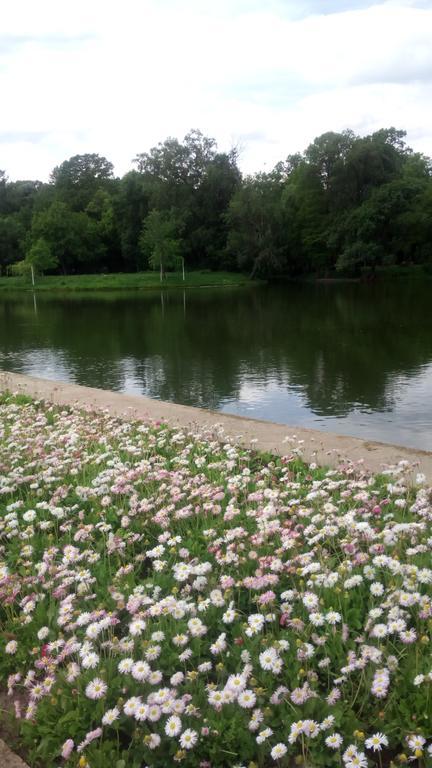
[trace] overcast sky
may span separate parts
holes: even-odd
[[[38,178],[45,181],[53,167],[76,153],[96,152],[109,158],[120,176],[132,167],[131,158],[169,136],[183,137],[191,127],[217,139],[221,151],[235,144],[241,147],[240,165],[245,172],[268,169],[289,153],[304,149],[314,137],[328,130],[351,128],[361,135],[389,125],[406,129],[410,145],[432,156],[432,0],[356,0],[114,0],[15,0],[3,3],[0,33],[0,166],[12,178]]]

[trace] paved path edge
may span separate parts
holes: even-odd
[[[11,751],[4,741],[0,738],[0,768],[28,768],[27,764],[17,755]]]
[[[403,460],[414,465],[413,473],[421,472],[425,475],[428,483],[432,485],[432,452],[356,438],[348,436],[238,416],[161,401],[138,395],[132,395],[78,385],[66,382],[43,379],[4,371],[0,371],[0,390],[21,393],[58,404],[107,410],[111,414],[122,418],[157,421],[162,419],[174,426],[205,428],[223,430],[224,434],[246,446],[256,445],[257,449],[281,455],[288,455],[292,448],[287,440],[295,435],[297,441],[302,441],[301,446],[304,460],[322,465],[337,466],[341,461],[362,462],[368,471],[376,473]]]

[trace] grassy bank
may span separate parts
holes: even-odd
[[[378,266],[375,270],[365,269],[357,273],[334,271],[329,271],[325,274],[319,273],[307,274],[294,277],[289,275],[281,276],[277,278],[270,278],[270,282],[284,282],[291,283],[295,282],[318,283],[360,283],[402,281],[410,282],[413,281],[428,281],[432,280],[432,265],[394,265],[392,266]]]
[[[154,272],[102,274],[56,276],[37,276],[35,288],[38,291],[89,291],[125,289],[145,290],[147,289],[195,287],[219,287],[250,285],[252,281],[246,276],[239,273],[225,272],[196,271],[187,273],[184,282],[181,273],[168,273],[161,284],[159,274]],[[32,290],[32,285],[28,277],[13,276],[9,277],[0,277],[0,290]]]
[[[240,448],[210,431],[199,434],[159,424],[124,422],[100,412],[92,414],[6,395],[0,398],[0,679],[15,715],[30,766],[87,768],[164,768],[180,763],[187,768],[353,766],[431,765],[432,603],[431,597],[432,491],[411,489],[400,465],[383,476],[365,477],[348,464],[333,472],[302,462],[297,445],[287,443],[287,457],[279,458]]]

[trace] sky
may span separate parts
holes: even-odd
[[[48,179],[53,168],[73,155],[96,151],[113,162],[117,176],[131,170],[133,158],[171,135],[181,139],[193,127],[216,139],[221,152],[236,146],[240,151],[240,165],[245,174],[269,169],[292,152],[301,151],[317,136],[328,130],[339,131],[350,128],[361,136],[390,125],[407,130],[407,142],[416,150],[432,156],[432,0],[168,0],[16,0],[3,4],[0,32],[0,167],[12,179]]]

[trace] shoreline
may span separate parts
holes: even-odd
[[[28,278],[12,276],[0,276],[0,295],[17,292],[53,293],[55,294],[81,292],[111,292],[124,290],[137,291],[200,288],[229,288],[255,286],[264,283],[260,280],[253,280],[243,273],[223,271],[217,272],[197,270],[186,273],[184,281],[181,273],[167,273],[166,277],[161,283],[158,274],[149,272],[135,273],[115,273],[80,275],[64,275],[38,276],[33,287]]]
[[[107,410],[112,415],[130,420],[168,421],[172,426],[207,428],[217,428],[227,437],[247,447],[254,445],[259,451],[282,455],[289,453],[290,439],[295,437],[294,442],[302,441],[302,456],[307,462],[334,467],[343,462],[361,463],[370,473],[378,473],[387,467],[405,460],[414,465],[413,474],[421,471],[426,477],[427,482],[432,483],[432,452],[338,434],[234,415],[152,399],[142,395],[131,395],[54,380],[49,380],[0,370],[0,391],[23,394],[59,405]]]

